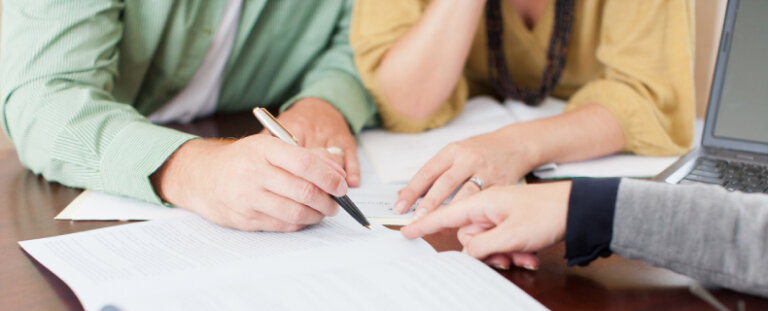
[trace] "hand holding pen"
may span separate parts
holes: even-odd
[[[343,168],[315,150],[292,146],[267,135],[252,135],[240,139],[228,141],[217,139],[192,139],[183,144],[151,177],[158,195],[165,201],[198,214],[206,219],[219,225],[247,231],[296,231],[308,225],[320,222],[324,217],[336,215],[339,209],[338,204],[327,194],[344,195],[348,189]]]
[[[264,108],[256,108],[252,111],[256,117],[268,131],[281,140],[291,145],[298,146],[298,140],[285,128]],[[360,224],[370,229],[371,228],[370,224],[362,213],[354,203],[346,195],[340,196],[330,192],[329,195]]]

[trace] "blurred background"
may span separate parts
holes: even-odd
[[[695,7],[696,40],[695,79],[697,117],[703,117],[705,113],[711,80],[712,73],[714,69],[715,55],[716,48],[719,43],[720,30],[722,26],[722,20],[727,0],[693,0]],[[0,131],[0,151],[14,148],[7,137],[4,132]],[[0,17],[2,14],[2,9],[0,6]]]

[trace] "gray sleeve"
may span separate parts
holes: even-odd
[[[744,292],[768,297],[768,195],[758,194],[731,193],[719,187],[702,185],[671,185],[652,182],[624,179],[619,186],[613,228],[613,238],[610,245],[613,252],[627,258],[642,260],[652,265],[667,268],[706,283],[713,284]]]

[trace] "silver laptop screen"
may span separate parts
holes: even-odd
[[[739,4],[729,53],[720,102],[720,107],[717,113],[714,130],[714,137],[729,138],[762,143],[768,143],[768,20],[765,15],[768,10],[768,1],[760,0],[741,0]]]

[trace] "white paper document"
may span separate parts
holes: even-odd
[[[48,238],[19,242],[24,250],[68,284],[87,310],[99,310],[109,305],[122,310],[400,310],[541,310],[545,308],[521,290],[479,261],[457,252],[437,253],[422,240],[407,241],[397,232],[376,225],[371,232],[347,217],[328,218],[319,224],[295,233],[244,232],[216,226],[194,215],[162,220],[130,224]]]
[[[534,175],[539,178],[546,179],[561,179],[579,177],[596,177],[594,178],[613,177],[649,178],[658,174],[677,160],[678,156],[668,157],[660,157],[640,156],[628,154],[617,154],[594,159],[570,163],[563,163],[555,165],[553,169],[534,171]]]
[[[137,200],[103,193],[94,191],[88,190],[84,191],[53,219],[59,220],[114,221],[148,220],[169,218],[188,215],[192,213],[184,209],[153,204]]]
[[[423,165],[443,148],[452,142],[463,140],[481,134],[491,132],[516,121],[508,113],[506,108],[490,97],[479,97],[469,100],[466,104],[464,110],[460,115],[445,126],[420,133],[394,133],[381,129],[364,130],[359,136],[360,147],[364,150],[381,181],[385,183],[407,183]]]
[[[356,188],[349,188],[347,195],[360,209],[363,214],[370,220],[385,225],[406,225],[412,221],[413,211],[410,211],[404,214],[398,214],[392,211],[398,195],[398,191],[407,185],[403,183],[386,184],[381,182],[372,166],[368,157],[358,149],[358,157],[360,165],[361,179],[361,185]]]

